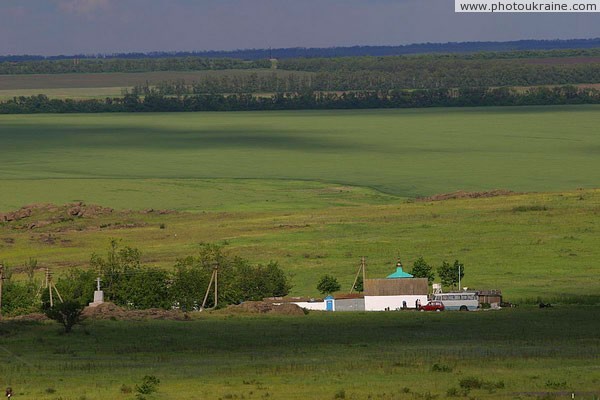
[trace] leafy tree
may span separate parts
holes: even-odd
[[[84,270],[77,268],[69,270],[66,275],[59,278],[56,283],[56,287],[64,298],[79,302],[83,307],[93,301],[93,295],[95,290],[97,274],[92,270]],[[44,300],[47,295],[47,290],[43,294]]]
[[[219,284],[218,297],[219,304],[235,304],[250,300],[261,300],[266,297],[281,296],[286,296],[291,287],[286,276],[277,263],[273,262],[266,265],[251,265],[248,261],[238,257],[231,257],[225,254],[221,246],[213,244],[202,244],[198,256],[178,260],[170,289],[173,302],[185,309],[195,309],[199,308],[208,287],[213,269],[218,265],[218,280]],[[210,295],[207,303],[208,307],[214,306],[213,299]]]
[[[37,292],[38,286],[31,281],[19,281],[13,280],[13,273],[12,268],[5,264],[4,267],[3,297],[1,314],[11,316],[39,311],[39,305],[36,300],[37,298],[36,294]]]
[[[442,285],[447,286],[457,287],[459,280],[459,267],[460,269],[460,279],[462,280],[464,276],[464,265],[457,260],[453,263],[455,264],[451,265],[445,260],[440,267],[438,267],[437,271],[442,283]]]
[[[340,290],[341,286],[335,277],[327,274],[327,275],[322,276],[317,285],[317,288],[321,294],[330,294],[336,292]]]
[[[69,300],[64,302],[55,304],[54,306],[46,309],[45,313],[47,317],[62,324],[65,330],[65,334],[71,332],[73,326],[81,322],[81,314],[83,310],[83,307],[78,301]]]
[[[360,293],[364,291],[364,284],[363,277],[359,275],[357,279],[355,284],[354,289],[355,290]]]
[[[127,247],[120,248],[118,240],[111,240],[109,249],[106,259],[93,253],[90,263],[99,273],[103,282],[103,288],[107,300],[119,305],[137,309],[150,308],[169,308],[171,304],[168,289],[169,277],[167,271],[151,268],[146,268],[141,265],[141,252],[135,248]]]
[[[412,275],[417,278],[427,278],[430,285],[432,284],[435,278],[435,275],[433,271],[433,267],[426,262],[421,255],[413,264],[413,268],[411,272]]]

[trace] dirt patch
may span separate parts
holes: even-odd
[[[263,314],[292,315],[304,315],[304,312],[302,308],[295,304],[288,303],[276,304],[260,301],[249,301],[238,305],[231,305],[226,308],[226,311],[231,312],[240,313]]]
[[[143,320],[147,319],[162,320],[188,320],[189,318],[184,312],[177,310],[151,309],[141,310],[129,310],[116,305],[113,303],[107,302],[94,307],[86,307],[83,311],[82,316],[86,318],[104,320]]]
[[[50,319],[44,314],[40,313],[30,313],[32,314],[28,314],[16,316],[12,318],[11,319],[15,321],[34,321],[32,322],[45,321]]]
[[[27,226],[31,229],[59,222],[76,218],[91,218],[99,216],[109,215],[113,213],[113,209],[96,205],[88,205],[82,202],[77,202],[60,206],[44,203],[27,205],[22,207],[18,210],[6,213],[0,213],[0,222],[15,222],[27,220]]]
[[[437,201],[441,201],[455,199],[480,198],[488,198],[493,197],[514,195],[519,194],[509,190],[501,189],[497,189],[492,191],[472,192],[460,191],[449,193],[444,194],[440,194],[428,197],[419,198],[416,200],[422,202]]]
[[[147,214],[163,215],[176,213],[176,211],[168,210],[154,210],[134,211],[128,210],[116,211],[111,208],[80,202],[75,202],[59,206],[51,204],[35,204],[24,206],[18,210],[0,214],[0,223],[5,224],[8,228],[16,230],[36,230],[42,228],[59,232],[105,229],[126,229],[137,228],[146,226],[146,222],[135,221],[135,217]],[[123,222],[106,222],[107,217],[118,218]]]

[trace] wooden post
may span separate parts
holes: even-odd
[[[214,302],[214,306],[215,308],[217,307],[218,299],[218,266],[219,268],[218,262],[215,266],[214,270],[215,282]]]
[[[4,267],[1,263],[0,265],[0,320],[2,317],[2,293],[3,289],[4,271]]]
[[[363,286],[366,279],[366,263],[364,255],[361,260],[362,269],[363,279]]]
[[[48,288],[49,292],[50,307],[53,307],[53,296],[52,291],[51,278],[49,270],[49,268],[46,268],[46,284]]]
[[[361,257],[361,263],[359,267],[355,276],[355,279],[353,283],[350,292],[352,294],[356,286],[358,278],[362,269],[363,284],[363,288],[366,277],[365,268],[366,264],[365,259],[365,256]]]

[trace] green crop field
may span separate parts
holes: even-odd
[[[367,255],[370,277],[386,277],[399,254],[408,265],[421,254],[434,265],[460,258],[467,266],[465,286],[502,289],[515,301],[529,298],[591,295],[598,292],[597,270],[600,193],[595,189],[600,179],[600,138],[594,132],[600,122],[599,106],[576,107],[546,107],[312,112],[1,116],[0,181],[0,210],[7,212],[28,203],[85,201],[121,210],[174,209],[183,213],[164,215],[129,213],[26,229],[31,222],[49,218],[42,216],[0,227],[0,258],[16,268],[35,256],[43,267],[87,266],[91,252],[104,252],[110,238],[122,238],[125,244],[141,248],[146,263],[170,269],[178,257],[194,254],[200,242],[227,243],[226,250],[258,262],[278,261],[293,277],[293,294],[316,294],[315,283],[323,273],[333,273],[349,288],[359,257]],[[413,202],[414,197],[462,190],[477,191],[505,188],[525,194],[484,199]]]
[[[585,307],[527,308],[487,312],[430,314],[411,312],[368,313],[311,313],[305,316],[272,316],[254,317],[225,313],[201,314],[188,321],[89,321],[68,335],[59,334],[59,326],[54,323],[0,321],[0,374],[3,385],[12,387],[16,398],[27,400],[133,399],[145,375],[159,378],[158,392],[146,399],[435,399],[454,398],[491,399],[571,399],[571,392],[579,399],[598,399],[600,383],[599,308]]]

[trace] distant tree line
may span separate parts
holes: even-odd
[[[167,96],[152,92],[143,97],[133,94],[127,94],[121,98],[108,98],[104,100],[92,100],[51,99],[44,95],[25,97],[17,97],[0,103],[0,114],[57,113],[144,112],[234,111],[284,110],[319,109],[364,109],[387,108],[504,106],[582,104],[600,104],[600,91],[592,88],[580,88],[572,86],[538,87],[520,90],[508,88],[482,88],[370,91],[332,93],[311,91],[288,93],[279,93],[264,97],[251,94],[205,94],[174,96]]]
[[[497,42],[460,42],[438,43],[426,43],[391,46],[360,46],[317,48],[307,48],[247,49],[223,51],[167,52],[151,52],[145,53],[139,52],[104,54],[92,54],[45,56],[33,55],[16,55],[0,56],[0,62],[8,61],[15,62],[47,60],[80,59],[127,59],[187,57],[228,58],[251,60],[265,59],[271,57],[282,59],[304,57],[310,58],[317,57],[377,56],[431,53],[511,52],[539,51],[543,50],[550,51],[560,49],[570,50],[575,49],[582,50],[592,48],[600,48],[600,38],[593,39],[545,40],[528,40]]]
[[[51,74],[74,73],[100,73],[129,72],[172,71],[192,71],[238,69],[269,68],[271,64],[268,60],[247,61],[230,58],[171,57],[165,58],[121,59],[122,58],[82,59],[52,60],[42,60],[15,62],[0,62],[0,74]]]
[[[379,58],[370,57],[356,58],[302,59],[285,60],[279,63],[279,68],[284,70],[313,72],[317,74],[310,81],[311,89],[324,91],[343,90],[365,90],[426,89],[466,87],[558,85],[584,83],[600,83],[600,63],[586,62],[587,63],[555,64],[532,63],[527,60],[475,60],[430,58],[390,57]]]
[[[398,57],[390,57],[382,59],[367,58],[295,60],[280,64],[281,68],[290,70],[288,74],[274,73],[228,73],[217,76],[207,75],[192,82],[186,82],[182,80],[164,81],[153,84],[136,85],[133,89],[132,93],[144,95],[154,90],[164,95],[202,94],[211,93],[265,93],[307,91],[355,91],[359,90],[382,91],[401,89],[423,89],[485,87],[559,85],[587,83],[600,83],[600,63],[546,64],[536,64],[519,61],[494,60],[410,59]],[[301,70],[311,72],[297,72]]]
[[[72,269],[56,280],[56,286],[65,302],[73,302],[82,306],[92,302],[97,277],[101,278],[105,299],[125,308],[134,309],[160,308],[167,309],[176,308],[186,311],[198,310],[201,305],[209,284],[213,269],[218,266],[218,305],[238,304],[244,301],[261,300],[266,297],[287,295],[291,287],[287,276],[275,262],[255,265],[242,258],[227,255],[219,245],[203,244],[200,248],[198,254],[178,260],[172,270],[148,267],[142,264],[140,251],[135,248],[123,247],[113,240],[106,256],[92,255],[89,269]],[[16,280],[8,273],[4,288],[2,308],[3,315],[16,315],[50,309],[48,290],[40,292],[40,284],[33,281],[33,274],[29,275],[27,280]],[[212,295],[208,297],[206,307],[214,307],[214,301]]]

